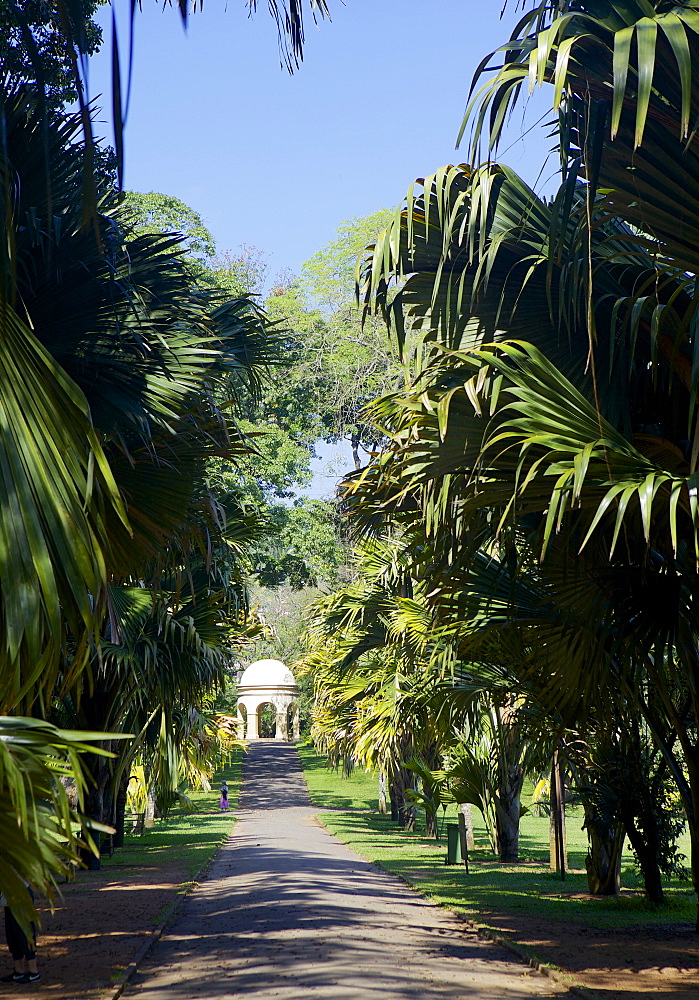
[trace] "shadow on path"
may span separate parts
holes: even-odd
[[[308,997],[341,1000],[507,1000],[511,998],[559,996],[566,993],[514,961],[392,877],[375,868],[332,837],[314,818],[295,747],[281,742],[261,741],[252,744],[244,766],[244,782],[238,824],[210,870],[210,877],[193,893],[124,996],[153,1000],[176,1000],[249,998],[255,1000],[301,1000]]]

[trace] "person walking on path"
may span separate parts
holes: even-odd
[[[36,925],[31,922],[31,940],[26,934],[12,912],[3,894],[0,898],[0,903],[4,908],[4,917],[6,942],[14,963],[13,973],[0,977],[0,982],[20,984],[38,982],[40,978],[37,965],[36,952]],[[27,885],[27,890],[33,900],[34,896],[31,890]]]
[[[224,811],[229,809],[228,792],[228,786],[225,780],[221,783],[220,790],[220,810]]]
[[[487,941],[480,940],[475,931],[356,854],[328,833],[314,816],[294,745],[262,740],[251,744],[244,760],[244,779],[236,827],[210,868],[207,880],[197,887],[122,995],[130,1000],[418,1000],[523,1000],[559,997],[568,993]]]

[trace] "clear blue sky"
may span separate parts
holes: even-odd
[[[453,148],[474,69],[485,54],[506,40],[518,15],[512,0],[500,21],[501,0],[345,0],[330,0],[333,21],[308,26],[305,62],[293,78],[280,68],[275,25],[261,0],[255,17],[248,18],[246,0],[206,0],[203,12],[195,14],[185,35],[176,9],[163,9],[159,0],[143,0],[144,12],[137,15],[133,97],[126,132],[126,187],[141,191],[157,190],[180,198],[201,213],[222,252],[247,242],[270,254],[270,273],[286,267],[297,273],[302,263],[332,238],[339,221],[397,204],[415,178],[466,156]],[[511,148],[503,158],[533,184],[548,150],[541,128]],[[91,66],[90,92],[110,94],[110,8],[104,8],[105,46]],[[112,0],[118,13],[129,7],[127,0]],[[547,106],[537,94],[534,118]],[[521,117],[514,123],[513,138],[520,131]],[[105,135],[112,129],[103,113]]]

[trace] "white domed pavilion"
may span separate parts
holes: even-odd
[[[292,673],[282,661],[271,659],[263,659],[253,663],[244,671],[238,685],[238,729],[240,737],[252,740],[260,738],[260,713],[265,705],[270,705],[274,711],[276,721],[274,738],[281,740],[299,740],[299,725],[298,702],[299,690]]]

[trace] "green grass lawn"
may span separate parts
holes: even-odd
[[[234,822],[231,813],[218,812],[220,782],[225,779],[229,787],[229,803],[232,810],[238,805],[242,771],[242,751],[235,751],[227,767],[216,774],[212,783],[212,791],[208,793],[201,791],[188,793],[197,811],[173,810],[166,819],[156,819],[154,827],[137,837],[127,831],[124,847],[116,851],[111,858],[103,858],[103,869],[116,872],[120,869],[145,866],[156,867],[165,863],[181,863],[191,880],[231,832]]]
[[[344,777],[338,772],[328,767],[326,758],[318,754],[313,747],[300,743],[297,747],[312,803],[323,808],[342,809],[378,809],[378,781],[377,776],[366,772],[360,768],[355,768],[349,777]]]
[[[521,821],[520,864],[503,866],[493,856],[480,814],[474,808],[474,830],[476,845],[468,876],[462,866],[445,866],[446,843],[424,838],[424,819],[420,818],[416,833],[403,832],[390,819],[375,812],[377,805],[377,777],[357,770],[347,779],[326,766],[325,759],[309,747],[298,748],[313,804],[336,810],[365,810],[361,812],[332,811],[322,817],[327,828],[363,856],[406,879],[435,901],[486,924],[493,913],[531,914],[541,918],[563,919],[598,928],[627,927],[642,924],[663,924],[695,921],[696,897],[687,885],[674,881],[667,886],[668,904],[660,910],[648,906],[639,890],[643,886],[633,868],[633,856],[628,852],[624,857],[622,881],[623,889],[636,891],[616,898],[586,898],[587,880],[583,870],[587,844],[580,807],[568,810],[567,833],[569,864],[572,869],[565,882],[549,870],[549,817],[526,814]],[[455,818],[453,808],[447,812],[446,822]],[[526,805],[532,794],[522,796]]]

